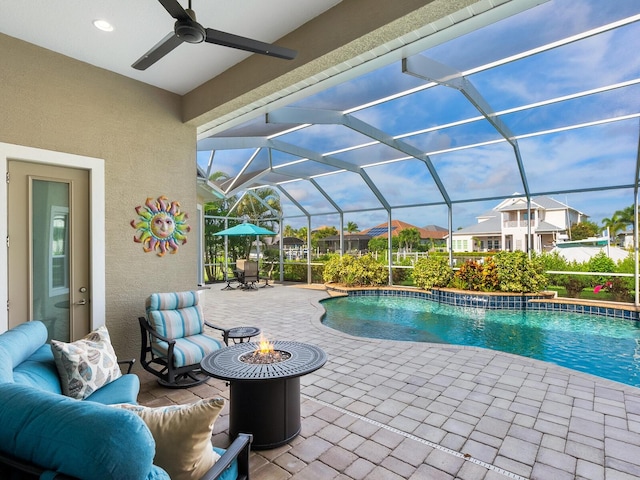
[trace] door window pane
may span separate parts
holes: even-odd
[[[53,296],[68,293],[69,289],[69,269],[68,246],[69,237],[68,220],[68,207],[52,206],[51,221],[50,243],[51,253],[49,257],[50,265],[49,269],[50,281],[50,296]]]
[[[32,266],[31,305],[33,319],[43,321],[49,330],[49,338],[65,341],[70,341],[70,319],[69,274],[70,270],[69,225],[69,184],[64,182],[47,181],[34,179],[32,183],[31,214],[32,218],[31,231],[31,262]]]

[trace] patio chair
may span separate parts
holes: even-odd
[[[244,267],[246,260],[247,259],[237,259],[236,262],[235,267],[233,271],[235,279],[238,283],[239,283],[238,288],[242,288],[244,285]]]
[[[256,284],[259,280],[258,262],[250,260],[244,261],[244,267],[242,279],[242,284],[245,286],[243,287],[248,289],[257,288]]]
[[[269,283],[269,279],[270,281],[275,266],[275,262],[269,262],[269,266],[264,275],[265,280],[265,284],[260,287],[260,288],[273,287],[273,285]]]
[[[174,388],[186,388],[205,382],[209,377],[200,371],[200,361],[209,353],[224,347],[222,342],[205,334],[204,325],[223,331],[223,340],[228,343],[229,331],[205,322],[202,307],[199,303],[199,293],[195,291],[170,293],[154,293],[146,299],[146,317],[139,317],[142,340],[140,361],[144,369],[158,377],[158,381],[161,385]]]
[[[238,259],[236,262],[236,266],[234,273],[237,280],[240,284],[238,288],[247,289],[257,288],[254,284],[259,281],[258,267],[258,263],[252,260]]]

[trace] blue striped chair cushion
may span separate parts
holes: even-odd
[[[181,367],[200,363],[206,354],[222,348],[222,343],[215,339],[201,334],[177,339],[174,349],[174,367],[178,368]],[[166,357],[168,346],[166,342],[157,342],[152,345],[154,353],[162,357]]]
[[[203,333],[204,329],[204,318],[202,309],[199,303],[199,296],[197,292],[193,291],[189,292],[161,293],[152,294],[147,300],[146,305],[146,309],[149,321],[153,329],[160,334],[169,338],[181,338]]]

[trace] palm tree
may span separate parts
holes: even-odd
[[[274,231],[277,231],[278,220],[273,217],[281,217],[282,208],[279,194],[276,189],[269,187],[264,187],[252,191],[253,194],[249,193],[243,196],[238,204],[236,211],[237,215],[243,217],[252,219],[261,225]],[[248,256],[251,246],[251,239],[246,237],[245,252]],[[257,196],[260,200],[256,199]]]
[[[602,223],[604,227],[609,229],[610,237],[616,237],[618,232],[626,229],[627,223],[623,221],[623,220],[620,216],[620,211],[618,211],[613,214],[611,218],[603,218]]]
[[[419,244],[421,239],[420,234],[417,228],[407,228],[400,231],[398,235],[399,241],[401,246],[405,245],[406,250],[411,251],[414,245]]]
[[[634,220],[635,209],[634,205],[631,205],[625,209],[615,212],[618,213],[622,222],[627,226],[631,226],[633,231],[635,228],[635,218]]]
[[[284,226],[283,235],[286,237],[295,237],[297,233],[295,229],[290,225],[286,225]]]
[[[219,262],[220,258],[224,251],[224,238],[217,235],[217,232],[225,228],[225,223],[223,219],[214,217],[224,217],[228,215],[229,205],[235,203],[235,197],[231,197],[205,203],[204,208],[204,254],[205,276],[206,280],[211,281],[217,280],[219,275],[216,266]],[[221,171],[213,172],[209,177],[209,181],[216,183],[229,179],[230,175]],[[229,244],[232,256],[236,249],[237,240],[231,239]]]
[[[635,232],[635,224],[634,217],[635,209],[634,205],[629,205],[631,206],[615,211],[611,218],[604,218],[603,223],[605,227],[609,227],[610,231],[613,236],[619,231],[621,230],[625,231],[630,225],[634,234]]]
[[[278,216],[282,211],[280,197],[277,191],[270,187],[264,187],[252,191],[260,200],[258,200],[251,194],[244,195],[237,206],[236,210],[237,216],[247,217],[257,221],[264,220],[259,223],[268,228],[272,228],[278,223],[272,218]]]
[[[359,231],[359,227],[358,226],[355,222],[351,221],[349,221],[345,229],[347,232],[348,233],[355,233]]]

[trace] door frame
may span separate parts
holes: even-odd
[[[102,159],[0,142],[0,170],[6,174],[8,170],[8,160],[14,160],[88,170],[89,174],[90,219],[90,275],[92,290],[92,296],[90,304],[91,312],[91,330],[95,329],[105,324],[106,307],[105,242],[105,183],[104,160]],[[0,197],[3,201],[4,207],[0,207],[0,272],[2,280],[0,290],[0,334],[8,329],[8,315],[6,307],[8,299],[8,263],[6,241],[8,230],[8,188],[4,177],[0,182]]]

